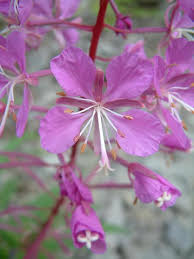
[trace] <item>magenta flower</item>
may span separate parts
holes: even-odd
[[[145,203],[149,203],[154,202],[158,208],[159,207],[162,211],[169,207],[174,205],[178,197],[181,196],[181,192],[176,188],[169,182],[166,179],[145,167],[138,163],[131,163],[129,170],[129,172],[133,174],[135,178],[134,178],[133,182],[135,193],[137,197],[141,202]]]
[[[194,89],[193,85],[194,79],[194,74],[189,72],[190,67],[193,61],[192,56],[194,52],[194,42],[189,42],[185,39],[177,39],[172,41],[166,52],[166,60],[164,60],[158,56],[154,57],[154,86],[156,90],[158,96],[159,104],[156,112],[162,122],[166,122],[166,126],[170,128],[175,136],[179,139],[179,143],[183,143],[183,149],[187,145],[188,141],[182,129],[182,126],[185,127],[184,123],[180,117],[178,109],[180,105],[186,109],[187,111],[194,112]],[[164,106],[168,105],[168,109]]]
[[[122,149],[129,154],[141,156],[146,156],[152,154],[157,151],[160,142],[163,136],[163,129],[158,119],[154,116],[146,112],[139,109],[132,109],[122,113],[114,111],[121,107],[136,106],[140,103],[134,100],[148,88],[152,79],[152,65],[148,60],[140,58],[138,54],[124,52],[124,54],[113,59],[109,65],[106,72],[107,84],[106,91],[103,93],[104,81],[104,76],[102,71],[96,69],[91,59],[81,50],[73,47],[66,49],[58,56],[51,60],[51,70],[59,83],[68,96],[60,98],[57,103],[61,105],[52,108],[41,121],[39,131],[41,139],[41,144],[43,148],[52,153],[62,153],[75,144],[78,139],[88,130],[82,149],[83,151],[85,148],[94,124],[94,143],[96,153],[101,153],[101,158],[100,165],[111,170],[106,149],[106,141],[110,150],[114,152],[111,139],[113,137]],[[82,108],[82,110],[73,112],[66,105],[76,106]],[[111,132],[107,132],[110,128]]]
[[[125,16],[122,14],[118,14],[116,17],[115,27],[119,29],[126,30],[131,30],[132,28],[132,21],[130,17],[129,16]],[[124,38],[126,38],[126,34],[124,33],[116,32],[116,34],[120,35]]]
[[[54,18],[53,13],[54,2],[50,0],[34,0],[33,8],[31,14],[29,18],[29,24],[34,21],[36,22],[39,21],[51,19],[68,19],[72,17],[76,11],[79,5],[80,0],[74,0],[70,1],[64,0],[56,1],[56,12]],[[46,26],[42,28],[40,27],[29,27],[27,23],[25,32],[28,34],[26,39],[29,47],[38,47],[43,37],[47,32],[52,30],[62,49],[67,45],[74,45],[79,39],[79,34],[77,30],[73,28],[70,28],[64,25],[58,25]],[[72,22],[80,22],[79,18],[72,20]]]
[[[7,118],[10,112],[14,114],[14,91],[15,87],[21,85],[19,84],[24,84],[23,101],[22,105],[21,105],[17,115],[16,129],[16,133],[19,138],[23,135],[26,126],[28,115],[32,100],[32,96],[28,84],[34,85],[38,84],[36,79],[30,77],[26,72],[25,53],[25,45],[24,36],[21,32],[15,31],[7,36],[7,40],[0,36],[0,94],[0,98],[4,97],[7,93],[8,97],[7,100],[7,104],[2,118],[0,126],[0,135],[2,134]]]
[[[181,9],[176,7],[173,3],[172,6],[171,4],[167,9],[165,15],[165,23],[168,29],[168,32],[171,39],[186,37],[187,39],[192,41],[193,36],[192,35],[194,32],[193,28],[194,26],[194,21],[192,21],[190,17],[185,13],[183,13]],[[172,13],[172,9],[174,9],[175,7],[175,12],[173,17],[172,17],[168,14]]]
[[[75,247],[80,248],[84,246],[85,246],[93,252],[99,254],[103,254],[106,250],[105,233],[95,212],[92,208],[89,208],[89,211],[85,212],[82,206],[78,206],[73,213],[71,223],[71,229],[74,243]]]
[[[3,0],[1,1],[0,2],[0,13],[2,13],[5,17],[9,18],[12,22],[12,23],[19,24],[23,25],[25,23],[29,16],[33,6],[33,1],[31,0],[25,1],[27,0]]]
[[[77,204],[75,205],[80,205],[82,202],[83,201],[90,203],[92,203],[93,202],[92,195],[90,191],[86,185],[77,177],[70,167],[64,169],[62,169],[57,178],[59,183],[61,195],[64,196],[68,196],[68,198],[73,202]]]

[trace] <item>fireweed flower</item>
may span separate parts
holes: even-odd
[[[92,195],[90,191],[86,185],[78,178],[70,167],[66,167],[68,168],[61,169],[57,176],[57,178],[60,188],[60,192],[62,196],[66,196],[74,203],[76,203],[76,205],[80,205],[83,202],[91,203],[93,202]]]
[[[180,117],[178,108],[181,106],[194,114],[194,74],[188,71],[193,61],[194,46],[194,42],[189,42],[185,39],[176,39],[171,42],[167,49],[166,54],[166,60],[165,60],[159,56],[154,57],[154,85],[157,95],[158,102],[159,104],[156,109],[156,112],[162,122],[166,123],[168,127],[172,130],[177,137],[180,137],[180,144],[182,141],[186,144],[188,140],[183,136],[184,134],[181,129],[180,125],[186,129],[186,126]]]
[[[105,234],[100,222],[95,212],[92,208],[89,208],[89,211],[85,212],[82,206],[78,206],[73,213],[71,221],[71,227],[72,235],[75,247],[80,248],[84,246],[85,246],[93,252],[99,254],[104,253],[106,250]]]
[[[146,112],[139,109],[132,109],[122,113],[119,113],[115,110],[121,107],[136,106],[140,103],[134,100],[148,88],[152,79],[152,65],[148,60],[142,59],[137,55],[125,51],[121,56],[114,58],[108,67],[106,72],[107,84],[106,90],[103,92],[104,82],[104,76],[102,71],[96,69],[91,59],[81,50],[75,47],[71,47],[66,49],[58,56],[51,60],[51,70],[57,80],[68,96],[63,97],[58,100],[59,106],[53,107],[40,122],[40,127],[39,132],[41,139],[41,144],[43,148],[52,153],[60,153],[64,152],[70,147],[76,143],[83,133],[87,132],[85,140],[80,150],[84,151],[90,134],[94,124],[94,144],[96,153],[101,153],[100,166],[111,170],[106,149],[106,141],[113,157],[117,156],[111,140],[111,134],[121,148],[129,154],[141,156],[147,156],[157,151],[160,142],[163,136],[163,128],[159,120],[154,116]],[[83,109],[74,112],[64,105],[72,105]],[[112,130],[109,135],[108,129]]]
[[[27,0],[29,1],[23,0],[1,0],[0,3],[0,13],[1,13],[11,21],[11,23],[24,25],[23,24],[25,23],[29,16],[32,9],[33,4],[33,0]]]
[[[53,1],[49,0],[34,0],[34,3],[32,11],[28,21],[29,24],[34,21],[39,21],[51,19],[51,20],[56,19],[68,19],[72,17],[76,11],[79,5],[80,0],[76,0],[68,1],[64,0],[56,1],[56,7]],[[64,25],[55,25],[45,26],[41,28],[39,27],[31,27],[26,24],[25,31],[27,35],[26,40],[30,48],[31,47],[38,47],[43,37],[47,32],[51,31],[53,32],[62,49],[67,45],[74,45],[79,39],[79,34],[77,30]],[[77,18],[71,21],[79,23],[81,19]],[[53,11],[55,6],[55,17],[53,15]]]
[[[184,14],[180,8],[176,9],[175,8],[175,13],[173,17],[173,18],[169,15],[176,6],[173,4],[167,8],[167,9],[165,13],[165,22],[167,29],[168,27],[168,32],[170,39],[174,39],[184,37],[192,41],[193,39],[194,30],[193,29],[194,25],[194,21],[192,21],[190,17],[185,13]]]
[[[17,136],[20,137],[23,135],[24,131],[26,125],[32,99],[31,92],[27,84],[36,85],[38,81],[31,77],[26,73],[25,52],[25,43],[24,38],[22,33],[15,31],[8,35],[6,40],[0,36],[0,98],[4,97],[7,93],[7,102],[5,110],[1,120],[0,129],[0,136],[2,133],[6,122],[7,116],[8,118],[9,113],[13,113],[15,120],[16,118],[14,111],[14,91],[15,87],[21,85],[19,84],[24,84],[23,98],[23,102],[17,114],[16,131]]]
[[[149,203],[154,202],[156,206],[160,208],[162,210],[164,210],[169,207],[174,205],[178,197],[181,196],[181,192],[176,188],[169,182],[166,179],[145,167],[138,163],[131,163],[130,167],[129,168],[129,172],[133,174],[134,177],[133,184],[135,192],[136,195],[139,200],[144,203]]]

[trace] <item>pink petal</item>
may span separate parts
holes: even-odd
[[[66,42],[66,46],[74,45],[78,42],[79,38],[79,32],[75,29],[71,28],[67,28],[67,29],[62,30],[62,33],[64,38]]]
[[[33,5],[33,1],[31,0],[25,1],[27,0],[20,0],[19,2],[18,11],[19,15],[18,16],[21,26],[22,25],[25,23],[29,16],[32,10]]]
[[[81,49],[73,47],[68,47],[70,48],[65,49],[61,54],[51,60],[51,70],[61,87],[66,91],[68,95],[73,96],[82,96],[88,98],[92,98],[92,89],[94,82],[96,73],[96,69],[92,61]]]
[[[60,0],[60,6],[59,4],[60,10],[60,18],[69,18],[73,16],[77,9],[80,3],[80,0]]]
[[[32,95],[30,90],[28,86],[26,85],[25,84],[24,91],[23,101],[22,105],[21,105],[17,115],[16,129],[16,133],[17,137],[22,137],[23,134],[27,123],[28,117],[28,116],[32,102]]]
[[[66,113],[64,113],[65,108],[63,107],[53,107],[52,110],[51,108],[42,120],[41,119],[39,132],[41,140],[41,146],[46,150],[52,153],[62,153],[66,151],[67,149],[75,144],[75,137],[79,135],[80,131],[80,129],[85,120],[89,119],[90,113],[79,114],[77,115],[73,115]]]
[[[177,139],[175,135],[171,134],[167,134],[163,139],[161,142],[162,146],[163,144],[164,146],[169,148],[171,150],[167,150],[173,152],[177,150],[184,151],[188,151],[191,147],[191,141],[188,137],[187,139],[187,143],[183,146],[181,144]]]
[[[141,58],[146,59],[146,55],[144,49],[144,41],[141,40],[136,43],[134,44],[129,44],[125,46],[125,51],[136,54],[138,54]]]
[[[171,41],[171,43],[168,47],[166,53],[166,59],[168,64],[174,64],[179,65],[178,67],[179,71],[184,73],[185,71],[189,66],[192,60],[192,56],[194,53],[194,42],[190,42],[183,38],[178,38],[180,39],[175,39]]]
[[[165,78],[167,67],[166,63],[165,62],[162,58],[163,57],[157,56],[156,55],[153,59],[154,65],[154,86],[158,95],[161,96],[161,94],[162,96],[160,87],[161,81],[162,80],[166,79]]]
[[[33,14],[44,17],[44,16],[48,18],[52,18],[52,0],[34,0],[33,10]]]
[[[163,116],[166,121],[168,126],[179,143],[183,148],[186,148],[188,144],[188,139],[184,132],[182,125],[173,117],[170,111],[162,106],[160,106]]]
[[[122,55],[115,58],[112,61],[108,66],[106,71],[107,81],[107,89],[105,95],[106,101],[111,101],[115,99],[122,98],[126,98],[133,99],[141,95],[150,85],[152,80],[153,74],[153,68],[151,62],[145,59],[142,59],[137,53],[135,54],[125,51]]]
[[[18,31],[14,31],[8,35],[7,38],[7,44],[8,50],[12,55],[18,63],[19,66],[21,70],[21,72],[25,72],[26,67],[25,56],[25,51],[26,51],[25,47],[24,34]]]
[[[109,117],[118,130],[125,136],[121,138],[120,134],[117,134],[117,139],[118,143],[123,150],[127,153],[132,155],[143,156],[147,156],[152,154],[158,151],[159,146],[160,142],[164,135],[163,127],[158,119],[154,116],[144,111],[135,109],[124,113],[123,115],[128,115],[133,117],[132,121],[115,115],[109,114]]]

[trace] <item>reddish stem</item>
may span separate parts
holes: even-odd
[[[64,201],[64,197],[60,197],[56,202],[56,203],[51,211],[50,215],[49,216],[47,221],[43,224],[41,229],[36,239],[27,250],[27,251],[23,259],[36,259],[38,254],[39,249],[41,244],[44,240],[45,239],[50,228],[52,224],[54,219],[57,215],[59,212],[59,210],[62,205]]]
[[[167,32],[168,29],[164,27],[149,27],[141,28],[137,28],[133,30],[125,30],[117,28],[108,24],[104,24],[104,28],[105,27],[109,29],[114,31],[115,32],[125,33],[132,34],[150,33],[158,33]]]
[[[112,182],[108,182],[110,183],[98,184],[93,184],[89,185],[88,184],[89,188],[102,189],[116,189],[114,188],[121,189],[126,189],[133,188],[132,184],[119,184]]]
[[[104,27],[104,20],[108,4],[109,0],[100,0],[100,7],[97,18],[96,23],[93,29],[92,36],[92,38],[90,48],[89,55],[92,59],[94,61],[96,57],[96,54],[97,48],[101,33]]]
[[[36,21],[28,22],[27,25],[31,27],[38,26],[55,25],[66,25],[77,28],[78,29],[87,31],[91,31],[93,30],[93,26],[89,25],[82,24],[73,22],[65,21],[67,20],[55,19],[46,19],[48,20],[44,19],[46,20]]]

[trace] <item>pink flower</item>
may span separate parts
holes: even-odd
[[[86,138],[81,150],[85,149],[88,139],[94,124],[94,143],[96,153],[101,153],[100,166],[111,170],[106,149],[106,140],[110,151],[116,152],[111,140],[112,136],[122,149],[129,154],[141,156],[146,156],[152,154],[157,151],[164,132],[159,120],[154,116],[146,112],[139,109],[132,109],[122,113],[115,111],[117,108],[132,106],[138,107],[141,105],[135,99],[143,93],[149,86],[152,80],[152,64],[147,60],[141,58],[138,54],[134,54],[126,51],[120,56],[114,58],[108,67],[106,72],[107,84],[106,90],[103,92],[104,84],[104,75],[102,71],[96,69],[91,59],[81,50],[77,48],[72,47],[66,49],[58,56],[51,61],[51,70],[59,83],[69,96],[60,98],[57,102],[59,105],[51,109],[41,121],[39,133],[40,133],[42,147],[48,151],[54,153],[60,153],[64,152],[70,147],[87,131]],[[66,105],[76,106],[82,108],[82,110],[73,112]]]
[[[24,36],[21,32],[15,31],[7,36],[7,40],[0,36],[0,98],[4,97],[8,92],[7,104],[1,121],[0,128],[0,135],[3,133],[4,127],[8,116],[10,112],[14,113],[14,91],[15,87],[24,82],[23,101],[17,114],[16,131],[17,136],[20,137],[23,135],[26,126],[28,115],[30,108],[32,100],[32,96],[28,84],[35,85],[37,84],[37,80],[29,76],[26,72],[25,49],[25,45]]]
[[[188,140],[184,133],[183,128],[185,125],[181,118],[179,114],[179,106],[181,106],[187,110],[193,113],[194,111],[194,89],[193,85],[194,81],[194,75],[192,72],[188,72],[193,61],[192,55],[194,52],[194,42],[189,42],[185,39],[180,39],[172,40],[171,44],[168,47],[166,53],[166,58],[165,60],[159,56],[154,56],[154,86],[157,93],[157,100],[158,104],[155,110],[158,117],[159,117],[166,128],[171,130],[173,134],[177,139],[180,145],[185,149],[188,143]]]
[[[67,168],[59,170],[61,171],[58,175],[58,180],[60,188],[61,195],[64,196],[68,196],[68,198],[73,202],[77,204],[75,205],[80,205],[82,202],[83,201],[90,203],[92,203],[93,202],[92,195],[90,191],[86,185],[77,177],[70,167]]]
[[[80,0],[73,0],[69,1],[65,0],[56,1],[56,6],[54,7],[54,2],[50,0],[34,0],[33,8],[31,14],[29,18],[29,23],[35,21],[35,22],[39,21],[51,19],[51,20],[56,19],[68,19],[72,17],[76,11],[79,5]],[[38,47],[45,34],[49,31],[53,32],[60,45],[62,49],[67,45],[74,45],[79,39],[79,34],[77,30],[64,25],[54,25],[46,26],[42,28],[38,27],[33,28],[27,25],[26,24],[26,28],[27,38],[26,39],[29,47]],[[79,23],[81,19],[77,18],[71,21]],[[54,18],[53,14],[53,8],[57,9],[56,10]]]
[[[129,168],[129,172],[133,174],[135,178],[134,179],[133,181],[135,193],[137,197],[141,202],[145,203],[149,203],[154,202],[158,208],[159,207],[162,211],[169,207],[174,205],[178,197],[181,196],[181,192],[176,188],[169,182],[166,179],[145,167],[138,163],[131,163],[130,167]]]
[[[73,213],[71,223],[71,228],[74,244],[77,248],[81,248],[81,247],[85,246],[89,249],[91,249],[93,253],[101,254],[105,252],[106,251],[105,234],[103,229],[95,212],[91,207],[88,212],[85,212],[82,206],[78,206]]]
[[[14,24],[18,24],[18,23],[22,25],[25,23],[29,16],[31,12],[33,5],[33,0],[27,0],[29,1],[23,0],[4,0],[0,1],[0,13],[7,17],[14,22],[16,23]]]

